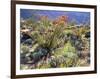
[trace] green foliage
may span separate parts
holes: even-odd
[[[43,19],[40,21],[40,25],[44,27],[50,27],[51,25],[50,21],[47,19]]]
[[[20,68],[21,70],[25,70],[29,68],[28,67],[27,65],[21,65]]]
[[[69,55],[67,56],[71,55],[72,52],[73,54],[77,52],[76,51],[75,47],[72,46],[70,41],[68,41],[63,47],[56,49],[54,55],[61,55],[59,54],[64,55]]]
[[[20,53],[25,53],[23,54],[29,53],[29,49],[28,46],[22,45],[21,46],[21,50],[22,52]]]

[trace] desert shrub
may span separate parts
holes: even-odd
[[[57,58],[58,57],[57,61],[58,59],[61,64],[59,65],[62,67],[64,67],[75,66],[77,58],[77,55],[75,47],[72,46],[70,41],[68,41],[64,46],[64,47],[56,49],[53,53],[53,55]],[[62,57],[59,57],[60,56]],[[62,61],[62,62],[61,63],[61,61]]]
[[[25,45],[22,44],[21,47],[21,53],[25,53],[23,54],[29,53],[29,47]]]

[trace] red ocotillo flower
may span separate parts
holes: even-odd
[[[59,17],[51,23],[54,23],[52,24],[56,26],[63,25],[67,25],[68,17],[69,16],[65,16],[63,15]]]

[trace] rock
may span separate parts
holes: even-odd
[[[90,64],[90,57],[87,58],[87,63]]]
[[[86,51],[80,51],[78,54],[79,57],[81,58],[85,58],[90,56],[90,53]]]
[[[31,39],[31,37],[29,35],[25,34],[21,34],[21,43],[25,42],[27,39]]]
[[[90,32],[87,32],[85,35],[86,38],[89,38],[90,36]]]
[[[28,39],[23,42],[23,43],[28,45],[32,45],[32,41],[34,41],[32,39]]]
[[[27,54],[21,54],[21,56],[20,60],[21,58],[20,63],[22,64],[26,64],[29,60],[30,62],[30,58],[25,55]]]

